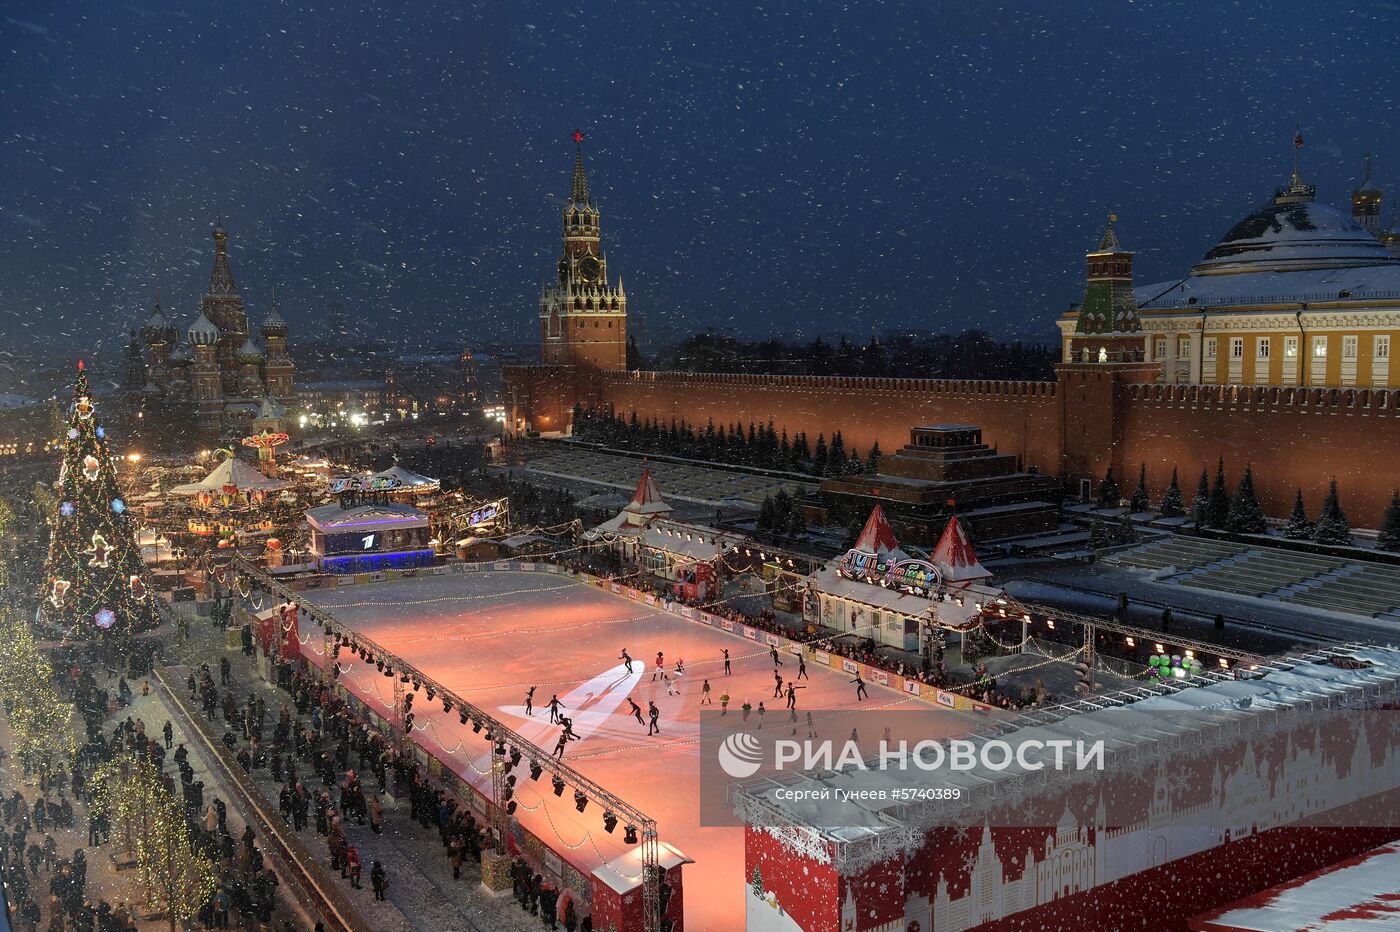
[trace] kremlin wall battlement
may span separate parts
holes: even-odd
[[[1100,366],[1065,365],[1056,381],[933,380],[886,378],[588,370],[567,366],[513,366],[510,377],[518,407],[532,411],[534,426],[547,432],[566,424],[574,403],[664,422],[683,419],[692,424],[772,421],[776,430],[815,436],[840,430],[848,448],[866,452],[875,441],[888,453],[902,447],[912,426],[942,423],[979,424],[986,443],[1020,458],[1023,467],[1075,481],[1089,479],[1093,492],[1111,464],[1122,488],[1132,485],[1139,464],[1145,464],[1151,497],[1159,500],[1175,467],[1188,500],[1203,466],[1213,474],[1216,459],[1223,456],[1231,481],[1252,463],[1257,492],[1268,515],[1286,517],[1299,488],[1314,513],[1335,474],[1348,515],[1357,526],[1377,527],[1395,485],[1393,464],[1400,455],[1400,390],[1220,385],[1169,385],[1129,380],[1141,367],[1115,372]],[[1326,456],[1327,468],[1318,469],[1319,456]]]
[[[840,430],[847,450],[900,450],[914,427],[946,423],[977,424],[986,443],[1019,459],[1021,467],[1062,478],[1070,495],[1095,494],[1110,467],[1123,490],[1131,489],[1143,463],[1152,500],[1159,501],[1174,468],[1189,503],[1202,467],[1212,474],[1222,457],[1231,488],[1251,464],[1258,498],[1270,517],[1284,518],[1300,488],[1313,516],[1335,476],[1343,507],[1356,526],[1377,527],[1398,481],[1394,465],[1400,455],[1400,366],[1390,367],[1393,343],[1400,354],[1400,288],[1400,229],[1380,230],[1377,212],[1382,196],[1367,176],[1353,193],[1351,215],[1315,201],[1315,188],[1295,173],[1269,204],[1244,218],[1181,280],[1135,289],[1132,252],[1119,239],[1112,216],[1098,247],[1086,254],[1084,301],[1058,319],[1063,355],[1053,381],[944,380],[899,378],[627,371],[616,349],[626,337],[626,305],[595,310],[591,299],[608,281],[593,203],[579,147],[564,222],[557,283],[544,289],[540,311],[542,365],[506,367],[505,394],[510,432],[566,433],[575,403],[661,423],[684,420],[695,426],[773,422],[774,430],[828,437]],[[1325,307],[1311,307],[1302,297],[1324,285],[1337,288]],[[1293,294],[1280,317],[1279,293]]]

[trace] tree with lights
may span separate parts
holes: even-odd
[[[64,459],[55,488],[57,505],[50,517],[51,540],[40,598],[42,617],[65,637],[113,639],[154,628],[160,623],[135,540],[134,524],[119,489],[105,433],[96,416],[84,369],[80,360],[64,441]]]
[[[149,906],[163,910],[172,931],[192,927],[198,913],[215,890],[214,864],[198,849],[181,806],[166,786],[159,770],[146,757],[118,757],[101,765],[88,783],[92,810],[105,813],[113,823],[120,845],[134,857],[137,881]]]
[[[0,612],[0,701],[4,704],[12,737],[13,751],[19,759],[25,773],[50,773],[70,762],[76,751],[76,740],[72,724],[73,706],[61,698],[55,685],[53,668],[45,656],[38,650],[29,627],[21,618],[11,612]]]

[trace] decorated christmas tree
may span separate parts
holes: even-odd
[[[159,621],[134,536],[134,524],[119,490],[104,430],[98,421],[81,360],[64,440],[64,459],[55,488],[57,505],[50,519],[51,539],[40,600],[43,619],[62,637],[114,639],[156,627]]]

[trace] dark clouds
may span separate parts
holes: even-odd
[[[1029,3],[1000,9],[978,2],[589,3],[285,2],[115,4],[10,0],[0,27],[0,330],[21,347],[61,337],[65,346],[115,345],[122,330],[142,317],[155,281],[185,324],[208,274],[210,220],[221,215],[231,232],[236,275],[257,319],[276,285],[286,315],[301,332],[337,297],[368,330],[483,340],[531,339],[539,281],[550,272],[572,157],[567,132],[582,127],[612,271],[624,275],[631,305],[659,337],[713,324],[751,334],[979,326],[1048,339],[1050,319],[1077,295],[1083,253],[1113,209],[1145,282],[1182,273],[1231,222],[1287,178],[1294,119],[1304,121],[1306,173],[1327,201],[1344,204],[1366,149],[1375,149],[1382,183],[1399,178],[1394,63],[1400,59],[1400,11],[1388,4]]]

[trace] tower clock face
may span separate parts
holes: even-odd
[[[591,283],[598,281],[601,273],[601,267],[599,261],[591,255],[587,255],[579,261],[579,271],[581,276],[584,281]]]

